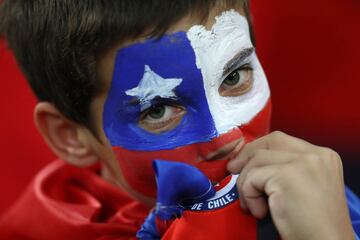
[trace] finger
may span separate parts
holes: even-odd
[[[265,150],[261,149],[262,150],[258,150],[248,163],[242,170],[237,180],[238,189],[241,189],[248,174],[251,170],[255,168],[259,168],[264,166],[286,164],[299,157],[299,154],[291,152],[286,152],[269,150]],[[239,196],[242,209],[246,211],[248,211],[249,210],[246,204],[241,192],[239,192]]]
[[[299,158],[300,154],[292,152],[277,151],[271,150],[265,150],[261,149],[256,152],[250,159],[250,160],[247,165],[243,168],[238,178],[238,184],[243,184],[244,180],[247,176],[248,173],[254,168],[258,168],[266,166],[275,165],[283,165],[288,163],[294,160]]]
[[[227,165],[229,171],[233,173],[238,173],[240,172],[243,173],[247,167],[247,169],[254,167],[257,167],[265,165],[274,164],[280,164],[288,162],[293,159],[297,157],[298,157],[299,154],[295,152],[282,151],[274,150],[260,149],[255,151],[254,151],[252,155],[249,155],[248,159],[245,163],[245,165],[242,164],[245,162],[240,162],[240,160],[236,160],[231,162]]]
[[[264,218],[267,214],[269,210],[267,199],[270,193],[268,189],[266,189],[268,184],[273,177],[277,175],[277,173],[283,168],[276,165],[269,166],[257,168],[253,168],[249,173],[246,178],[243,185],[241,187],[240,191],[245,204],[247,208],[255,217],[260,219]]]
[[[227,166],[229,171],[233,173],[241,172],[241,170],[255,153],[257,151],[261,149],[282,151],[303,153],[312,152],[318,152],[318,147],[307,142],[301,139],[293,137],[281,132],[274,132],[245,145],[238,155],[238,156],[233,159],[229,162]]]

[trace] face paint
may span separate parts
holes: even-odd
[[[159,40],[149,40],[143,43],[136,44],[120,50],[117,55],[112,85],[104,108],[104,128],[107,136],[113,146],[119,146],[130,150],[149,151],[169,149],[198,142],[207,142],[217,135],[207,102],[201,73],[195,63],[195,55],[185,32],[180,32],[171,35],[167,35]],[[159,134],[155,134],[145,130],[138,125],[143,111],[150,107],[159,105],[174,106],[182,106],[186,112],[176,128]]]
[[[157,98],[172,99],[176,99],[176,95],[174,90],[177,86],[181,84],[182,79],[165,79],[153,72],[148,65],[145,65],[145,70],[144,75],[138,86],[132,89],[125,92],[127,95],[135,97],[140,101],[141,110],[143,110],[151,107],[151,101]]]
[[[247,123],[259,112],[263,109],[269,98],[270,92],[265,75],[253,50],[253,46],[250,39],[249,29],[247,20],[236,12],[231,10],[216,18],[216,22],[211,31],[207,31],[204,26],[194,26],[189,30],[187,35],[190,40],[196,55],[196,64],[201,71],[204,78],[204,86],[208,103],[218,134],[226,133],[233,128]],[[243,63],[250,63],[252,67],[255,81],[250,92],[240,96],[234,97],[223,97],[219,95],[218,91],[224,79],[224,72],[233,71]]]
[[[220,159],[228,159],[231,152],[235,154],[241,138],[246,142],[268,133],[270,116],[269,90],[265,76],[251,44],[247,20],[238,13],[232,10],[224,13],[216,18],[216,22],[209,32],[202,26],[193,26],[187,33],[181,32],[135,44],[120,50],[117,55],[112,83],[104,108],[103,124],[105,133],[118,157],[121,169],[126,180],[133,189],[148,196],[155,196],[155,180],[151,164],[154,159],[183,162],[198,166],[211,180],[219,180],[227,174],[225,170],[226,161],[214,161]],[[233,81],[244,78],[246,71],[242,70],[244,66],[252,67],[252,81],[245,82],[251,87],[243,93],[232,96],[223,96],[220,90],[225,86],[237,86],[241,81]],[[160,125],[168,126],[155,132],[150,131]]]

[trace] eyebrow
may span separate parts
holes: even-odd
[[[130,100],[126,102],[126,105],[130,106],[134,106],[139,105],[141,104],[141,100],[135,97]],[[156,101],[154,102],[159,102],[163,99],[162,98],[158,96],[159,97],[156,97],[150,101],[148,102]]]
[[[127,101],[127,105],[134,106],[138,105],[139,103],[140,105],[140,100],[137,98],[135,97],[131,99],[132,100]]]
[[[239,67],[237,66],[254,52],[254,48],[252,47],[248,48],[246,48],[241,51],[238,53],[230,60],[226,63],[223,69],[223,72],[222,77],[226,76],[227,75],[236,67]]]

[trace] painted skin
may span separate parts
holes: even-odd
[[[226,167],[227,161],[237,154],[243,145],[268,133],[271,109],[270,94],[265,75],[257,58],[251,43],[248,24],[245,18],[231,9],[217,17],[215,23],[209,32],[204,26],[196,25],[190,28],[188,32],[179,32],[167,35],[158,40],[152,39],[131,45],[118,51],[116,59],[112,83],[104,108],[103,123],[105,132],[112,145],[125,179],[131,188],[149,197],[156,197],[155,178],[152,169],[152,161],[157,159],[184,162],[199,167],[213,182],[218,182],[228,174]],[[159,79],[165,82],[159,85]]]

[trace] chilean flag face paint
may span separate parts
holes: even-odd
[[[199,25],[193,27],[187,32],[179,32],[164,36],[159,39],[152,39],[123,48],[117,53],[112,83],[104,108],[103,121],[105,133],[113,147],[119,161],[122,172],[128,184],[135,190],[145,195],[154,197],[156,192],[155,178],[152,169],[152,161],[157,159],[183,162],[197,166],[211,179],[217,181],[226,176],[225,166],[228,159],[240,149],[241,145],[267,133],[269,129],[270,113],[270,94],[266,78],[252,46],[247,21],[238,13],[232,10],[223,13],[216,18],[216,22],[210,31]]]

